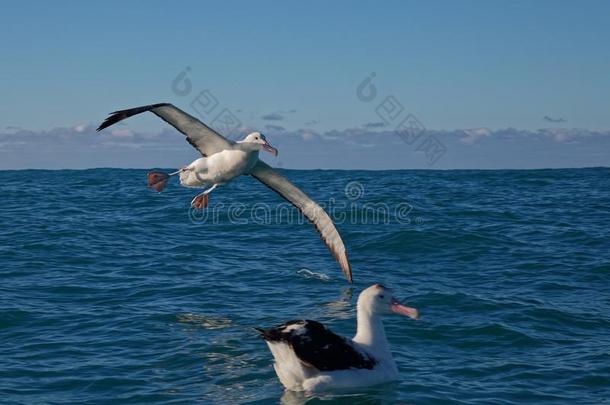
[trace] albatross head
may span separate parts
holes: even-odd
[[[260,150],[262,149],[276,156],[278,155],[278,150],[270,145],[265,136],[259,132],[252,132],[244,138],[241,142],[244,143],[250,143],[255,145],[256,150]]]
[[[419,314],[417,309],[402,305],[393,295],[392,291],[380,284],[375,284],[362,291],[358,299],[358,309],[366,311],[373,315],[379,314],[379,315],[391,313],[392,312],[407,316],[414,319],[419,319]]]

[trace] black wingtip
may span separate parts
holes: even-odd
[[[121,120],[119,119],[114,120],[115,116],[113,115],[112,115],[102,122],[96,130],[98,132],[110,126],[119,121]]]
[[[121,110],[116,111],[110,114],[100,125],[97,129],[98,132],[120,121],[135,115],[160,107],[170,105],[169,103],[158,103],[145,106],[127,109]]]
[[[266,340],[267,340],[266,336],[267,334],[267,330],[257,327],[252,328],[255,329],[258,333],[260,337]]]

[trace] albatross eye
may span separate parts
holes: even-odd
[[[382,295],[379,295],[378,297],[379,299],[383,299],[384,297],[383,293]]]

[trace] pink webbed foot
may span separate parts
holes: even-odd
[[[147,181],[148,187],[160,192],[165,188],[169,180],[169,174],[162,172],[153,172],[148,173],[147,177]]]
[[[207,194],[202,194],[204,195],[199,195],[194,198],[191,203],[192,208],[201,209],[207,208],[207,207],[209,203],[209,195]]]

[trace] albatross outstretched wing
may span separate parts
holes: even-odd
[[[259,160],[249,174],[256,178],[271,189],[298,208],[308,220],[312,222],[320,234],[322,239],[336,259],[339,263],[343,272],[350,283],[352,282],[352,275],[351,268],[345,246],[332,220],[324,210],[308,196],[287,179],[261,160]]]
[[[194,147],[204,156],[209,156],[226,149],[230,149],[233,143],[197,119],[169,103],[160,103],[113,112],[96,130],[99,131],[129,117],[148,111],[153,113],[161,118],[186,136],[187,141]]]

